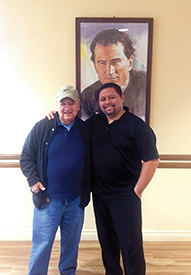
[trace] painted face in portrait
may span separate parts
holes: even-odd
[[[94,66],[99,78],[99,79],[102,83],[103,84],[111,82],[118,84],[120,86],[125,86],[128,84],[129,72],[132,68],[133,60],[133,56],[132,56],[128,59],[125,54],[124,51],[124,47],[121,42],[116,44],[110,44],[105,47],[104,46],[100,44],[96,45],[95,50],[95,61]]]

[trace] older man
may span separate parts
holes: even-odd
[[[71,86],[63,86],[58,90],[57,97],[57,112],[53,120],[43,119],[34,126],[25,141],[21,155],[20,161],[21,169],[27,178],[30,188],[33,193],[33,200],[35,205],[33,223],[33,236],[32,247],[29,265],[29,275],[47,275],[48,266],[52,247],[58,227],[60,227],[61,241],[61,249],[59,267],[60,274],[74,275],[76,270],[77,264],[78,246],[80,239],[84,215],[84,207],[89,203],[90,189],[90,162],[89,139],[89,128],[87,124],[77,117],[80,106],[80,102],[78,92]]]

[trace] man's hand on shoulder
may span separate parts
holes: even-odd
[[[53,119],[56,112],[57,111],[49,111],[45,116],[44,118],[48,118],[49,120]]]

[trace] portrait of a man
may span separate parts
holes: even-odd
[[[145,121],[146,119],[146,98],[148,94],[147,87],[147,80],[148,30],[148,26],[131,24],[126,25],[126,28],[121,28],[121,25],[105,23],[103,28],[103,26],[91,23],[91,36],[88,30],[86,22],[86,26],[82,26],[81,33],[81,83],[80,92],[81,90],[81,118],[85,120],[95,114],[100,112],[100,110],[96,95],[97,91],[103,84],[111,82],[118,84],[122,89],[124,96],[124,105],[128,107],[130,111]]]

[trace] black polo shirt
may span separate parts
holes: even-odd
[[[106,192],[124,192],[133,189],[140,175],[143,160],[145,162],[159,157],[156,146],[156,138],[152,129],[141,119],[129,112],[128,108],[124,107],[126,112],[117,120],[109,124],[105,115],[101,113],[92,117],[88,120],[91,127],[91,139],[92,161],[92,189],[95,193],[102,189]]]

